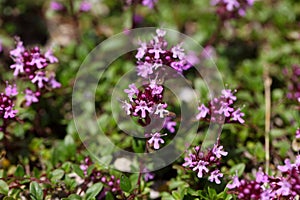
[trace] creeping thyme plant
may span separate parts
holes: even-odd
[[[151,199],[174,200],[200,199],[211,200],[273,200],[282,199],[293,200],[300,199],[300,58],[299,3],[295,0],[278,1],[244,0],[186,0],[48,0],[44,1],[2,0],[0,6],[0,199],[8,200],[27,199],[102,200],[121,199],[126,200]],[[106,136],[117,148],[142,156],[140,160],[130,160],[127,156],[115,157],[112,149],[98,145],[87,148],[89,143],[82,136],[75,121],[72,98],[77,72],[97,45],[113,39],[120,31],[131,42],[132,31],[143,27],[156,27],[149,37],[135,37],[136,48],[114,60],[103,74],[94,94],[90,94],[88,88],[81,94],[86,101],[94,98],[93,105],[77,108],[83,113],[94,108],[96,113],[91,120],[83,115],[84,122],[83,126],[93,133],[93,140],[98,140],[98,133],[91,124],[96,121]],[[161,165],[166,157],[181,152],[173,162],[155,170],[143,160],[144,155],[157,155],[153,160]],[[223,84],[219,91],[210,90],[209,86],[216,84],[215,80],[209,82],[207,78],[213,73],[210,62],[218,69]],[[174,39],[171,30],[184,34],[203,47],[199,50],[190,50],[186,40]],[[167,87],[183,80],[188,84],[174,95],[171,88]],[[113,104],[114,86],[118,83],[122,84],[121,97],[115,101],[118,105]],[[112,54],[114,48],[119,49],[120,41],[116,40],[103,48]],[[128,135],[121,127],[141,129],[141,135]],[[130,71],[139,81],[125,81],[121,78]],[[98,74],[88,72],[88,83],[98,79]],[[115,116],[127,118],[131,123],[117,121]],[[100,62],[88,67],[95,68],[107,59],[100,56]],[[192,116],[184,122],[184,110]],[[190,134],[192,124],[196,124],[195,131]],[[115,114],[112,106],[121,108]],[[99,158],[93,151],[98,152],[103,156]],[[193,101],[192,95],[197,96],[197,101]],[[172,151],[165,155],[164,149]],[[188,110],[192,104],[195,110]]]

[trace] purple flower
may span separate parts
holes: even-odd
[[[181,60],[185,57],[184,49],[182,47],[181,48],[182,44],[179,44],[177,45],[173,47],[172,47],[171,51],[173,54],[173,58],[177,58]]]
[[[130,100],[131,101],[133,101],[133,97],[139,93],[139,91],[135,85],[136,84],[130,84],[129,87],[129,89],[125,89],[124,92],[127,93]]]
[[[51,1],[50,6],[51,9],[55,11],[60,11],[64,9],[64,6],[60,3],[56,1]]]
[[[139,46],[138,51],[135,57],[140,60],[142,58],[143,58],[147,50],[147,44],[142,42],[140,42],[140,48]]]
[[[286,164],[284,165],[276,167],[282,172],[286,172],[292,169],[292,167],[291,163],[289,159],[285,159],[284,163]]]
[[[217,111],[216,112],[216,113],[221,114],[223,113],[225,117],[230,117],[230,113],[234,111],[235,110],[228,105],[230,104],[224,103],[223,103],[221,108]]]
[[[151,48],[148,52],[151,54],[154,54],[154,58],[157,59],[161,58],[160,57],[160,54],[162,54],[166,52],[166,51],[161,48],[160,44],[155,44],[152,49]]]
[[[226,19],[236,18],[240,16],[244,16],[247,8],[253,5],[254,1],[255,0],[211,0],[211,4],[217,7],[217,13],[221,18]]]
[[[10,51],[10,55],[15,58],[19,58],[25,50],[24,45],[23,47],[23,42],[21,41],[17,38],[16,41],[17,39],[17,44],[16,48]]]
[[[21,73],[24,73],[24,66],[23,62],[19,59],[16,59],[16,63],[11,65],[10,68],[13,69],[14,69],[14,73],[13,74],[14,76],[18,76],[20,72]]]
[[[50,63],[57,63],[58,61],[58,60],[53,54],[52,50],[50,49],[48,49],[45,54],[45,58],[48,59]]]
[[[228,184],[227,187],[227,188],[231,189],[238,188],[240,186],[240,182],[238,176],[239,175],[235,175],[233,178],[233,182]]]
[[[232,119],[233,121],[237,121],[241,123],[242,124],[246,121],[243,119],[242,118],[245,114],[240,111],[240,109],[238,109],[232,113]]]
[[[165,120],[163,127],[165,128],[172,133],[173,133],[175,132],[175,128],[174,127],[176,126],[176,122],[172,121],[171,122],[171,117],[167,117]]]
[[[137,66],[137,73],[138,71],[137,75],[142,77],[144,78],[148,78],[148,74],[149,75],[153,73],[152,67],[153,68],[152,64],[148,63],[149,62],[144,62]]]
[[[87,12],[91,10],[92,6],[90,2],[83,0],[80,5],[80,6],[79,10],[83,12]]]
[[[237,97],[236,99],[236,95],[235,97],[230,89],[223,89],[221,92],[224,97],[229,99],[233,101],[236,101]]]
[[[236,0],[223,0],[223,1],[226,5],[226,9],[229,11],[231,11],[235,8],[239,8],[240,6],[239,2]]]
[[[166,35],[166,31],[161,29],[157,29],[156,32],[157,36],[160,37],[164,37]]]
[[[45,73],[43,72],[37,72],[36,76],[30,81],[33,83],[37,83],[37,84],[39,88],[43,88],[44,86],[44,82],[48,82],[49,79],[46,77],[45,78]]]
[[[32,59],[30,63],[28,64],[31,65],[37,65],[35,66],[39,69],[43,68],[47,65],[46,60],[46,59],[40,56],[40,53],[35,53],[32,55]]]
[[[61,83],[58,82],[55,78],[53,74],[49,77],[49,78],[48,82],[51,88],[55,89],[56,88],[60,88],[61,87]]]
[[[208,162],[201,160],[200,161],[199,160],[197,164],[193,169],[193,171],[197,171],[198,169],[198,174],[196,175],[200,178],[204,177],[203,176],[203,172],[207,172],[206,173],[210,170],[206,167],[209,163]]]
[[[134,112],[136,115],[139,112],[141,112],[141,117],[144,118],[146,117],[147,112],[150,113],[152,112],[152,108],[148,106],[146,102],[142,100],[140,101],[135,102],[137,103],[137,107],[136,105]]]
[[[228,154],[228,152],[224,151],[223,150],[223,146],[219,146],[215,144],[212,150],[213,154],[218,158],[221,158],[223,156],[227,156]]]
[[[208,113],[209,113],[209,109],[203,104],[199,107],[198,106],[198,110],[201,112],[196,116],[197,121],[198,120],[202,119],[200,118],[205,118]]]
[[[12,106],[15,106],[13,105],[11,106],[9,106],[5,108],[4,118],[3,116],[4,119],[10,118],[14,118],[15,117],[17,112],[19,112],[17,110],[13,110]]]
[[[29,106],[33,103],[35,103],[39,101],[36,94],[31,90],[30,89],[26,89],[25,92],[25,96],[26,104],[24,105]]]
[[[291,194],[290,188],[291,190],[291,184],[286,180],[284,179],[277,183],[277,185],[281,187],[276,191],[277,196],[278,195],[287,196]]]
[[[0,38],[0,54],[3,50],[2,41]]]
[[[125,100],[123,103],[122,107],[125,111],[127,115],[130,115],[131,113],[132,105],[130,104]]]
[[[191,154],[187,155],[189,156],[184,158],[185,162],[185,163],[182,164],[182,166],[187,167],[193,167],[198,163],[194,161],[196,158],[196,156],[195,155],[190,153]]]
[[[258,172],[256,174],[256,182],[259,183],[268,183],[268,177],[264,172],[263,174],[261,167]]]
[[[18,95],[18,93],[17,88],[15,83],[12,87],[12,85],[7,85],[7,87],[5,89],[5,94],[8,96],[14,96]]]
[[[159,85],[156,84],[155,80],[151,80],[149,86],[152,90],[152,93],[151,93],[153,96],[161,94],[163,90],[163,87]]]
[[[211,172],[210,177],[209,175],[208,180],[211,182],[216,182],[214,183],[219,184],[222,182],[218,179],[224,176],[223,175],[222,172],[221,174],[219,170],[214,170],[216,171]]]
[[[149,140],[148,142],[149,144],[153,144],[154,149],[156,149],[156,150],[160,148],[160,143],[163,144],[164,144],[164,141],[161,137],[160,133],[156,132],[158,133],[151,134],[152,136]]]
[[[298,140],[300,137],[300,129],[299,127],[296,131],[296,135],[295,133],[296,136],[295,136]]]
[[[164,118],[165,116],[165,115],[169,114],[169,111],[165,109],[167,106],[167,105],[168,104],[164,103],[165,104],[159,103],[156,108],[156,112],[155,110],[154,114],[159,115],[160,118]]]
[[[142,0],[142,5],[149,7],[151,9],[153,9],[155,4],[156,4],[158,0]]]

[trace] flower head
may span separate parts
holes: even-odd
[[[153,144],[154,149],[156,149],[156,150],[160,148],[160,142],[161,144],[165,143],[163,139],[161,138],[161,134],[157,132],[153,134],[151,134],[152,136],[148,141],[149,144]]]

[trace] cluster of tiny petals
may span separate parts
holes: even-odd
[[[229,192],[237,194],[238,199],[248,200],[257,199],[270,200],[283,199],[287,199],[291,200],[295,199],[297,195],[300,195],[300,176],[299,178],[300,170],[300,157],[299,154],[296,158],[296,162],[292,164],[289,159],[285,159],[285,165],[278,166],[278,170],[281,172],[281,176],[275,177],[269,176],[261,171],[261,168],[256,174],[256,180],[249,180],[245,179],[239,180],[237,175],[233,177],[233,182],[227,185]]]
[[[120,187],[120,179],[116,178],[115,176],[106,174],[97,169],[93,169],[89,175],[88,173],[88,169],[93,163],[89,157],[86,157],[83,162],[80,166],[80,168],[83,172],[86,177],[88,176],[91,182],[97,183],[98,182],[102,182],[105,186],[105,191],[110,191],[116,194],[122,194],[122,191]],[[105,195],[105,194],[106,193],[102,194]]]
[[[150,123],[150,115],[152,115],[156,116],[160,118],[165,118],[167,114],[168,116],[169,111],[165,108],[167,108],[167,104],[162,101],[163,95],[163,86],[158,85],[154,82],[156,81],[151,81],[151,83],[143,86],[139,89],[134,85],[136,84],[130,84],[128,89],[125,89],[124,92],[128,94],[129,102],[125,101],[124,103],[123,101],[123,108],[126,112],[127,115],[131,115],[137,117],[139,117],[141,125],[145,126],[146,125]]]
[[[298,65],[294,65],[290,68],[292,69],[284,69],[283,73],[287,78],[289,81],[288,89],[289,91],[287,95],[287,98],[298,101],[300,105],[300,83],[299,85],[300,79],[300,66]]]
[[[144,6],[146,6],[151,9],[153,9],[156,4],[158,1],[159,0],[125,0],[125,4],[128,6],[130,6],[134,4],[140,4]]]
[[[300,129],[299,127],[296,131],[295,137],[296,139],[300,139]]]
[[[50,8],[54,11],[63,11],[67,9],[63,4],[58,1],[52,0],[50,3]],[[92,6],[92,5],[89,1],[85,0],[81,1],[81,2],[79,6],[79,11],[82,12],[87,12],[91,10]]]
[[[222,19],[226,19],[237,18],[245,15],[248,8],[253,6],[255,0],[211,0],[211,4],[217,7],[217,13]]]
[[[159,76],[163,74],[166,76],[166,67],[169,67],[175,70],[176,72],[181,74],[184,71],[188,69],[192,66],[188,61],[188,56],[183,48],[181,43],[174,46],[168,49],[168,43],[165,39],[166,31],[157,28],[156,34],[153,38],[149,43],[140,42],[140,46],[136,55],[137,60],[137,75],[147,79],[152,78]]]
[[[10,90],[8,93],[6,89],[6,94],[2,93],[0,93],[0,118],[4,119],[5,120],[11,119],[15,118],[16,114],[18,111],[14,109],[14,102],[13,95]]]
[[[194,148],[194,152],[189,154],[185,159],[185,163],[183,163],[183,166],[193,170],[197,172],[198,179],[199,178],[203,178],[204,176],[208,176],[208,180],[211,182],[215,182],[216,184],[220,184],[221,182],[220,178],[222,178],[223,174],[218,170],[219,164],[220,166],[220,161],[223,156],[227,156],[228,152],[224,151],[222,146],[215,144],[213,148],[208,150],[204,152],[200,151],[200,147],[198,146]]]
[[[223,90],[222,91],[221,96],[210,101],[208,107],[207,107],[203,104],[202,104],[198,107],[199,113],[196,117],[199,121],[201,119],[207,121],[211,121],[215,123],[238,123],[242,124],[245,122],[243,118],[244,117],[244,113],[242,112],[240,108],[234,108],[234,103],[237,99],[236,97],[230,89],[225,89]]]
[[[53,63],[57,63],[58,59],[54,56],[52,50],[48,49],[44,54],[40,51],[39,47],[35,47],[30,49],[25,49],[21,40],[18,37],[16,40],[16,48],[10,51],[10,55],[14,62],[10,67],[10,68],[14,70],[13,76],[19,77],[29,81],[37,87],[37,91],[33,91],[27,88],[24,92],[26,101],[25,105],[29,106],[32,103],[38,102],[38,97],[40,96],[42,89],[57,88],[61,87],[61,85],[55,78],[54,73],[49,73],[45,70],[48,65]],[[11,88],[7,88],[8,91]]]
[[[175,131],[176,122],[172,121],[172,117],[169,116],[169,112],[167,109],[167,103],[163,102],[163,93],[164,89],[162,85],[157,84],[155,80],[151,80],[149,84],[146,84],[139,88],[137,88],[135,84],[130,84],[128,88],[123,91],[128,95],[129,101],[124,101],[122,107],[126,114],[134,117],[138,117],[138,121],[142,126],[146,126],[151,123],[151,119],[155,118],[163,120],[163,127],[171,133],[174,133]],[[160,145],[165,143],[162,137],[167,135],[156,132],[154,133],[146,133],[146,138],[148,138],[148,144],[156,150],[160,148]]]

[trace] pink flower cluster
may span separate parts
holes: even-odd
[[[41,53],[39,47],[35,47],[30,49],[25,49],[21,40],[17,38],[15,43],[17,43],[16,48],[10,51],[10,55],[14,62],[10,67],[14,71],[13,75],[23,80],[28,80],[37,87],[35,92],[28,88],[25,91],[26,106],[30,106],[33,103],[38,102],[38,98],[44,90],[47,90],[61,87],[61,84],[55,80],[55,76],[54,73],[49,73],[45,70],[48,65],[53,63],[57,63],[58,59],[54,56],[50,48],[45,54]]]
[[[5,88],[5,93],[0,93],[0,118],[4,120],[3,123],[0,128],[0,132],[2,130],[3,132],[3,128],[6,123],[6,121],[10,119],[14,119],[18,111],[14,109],[14,103],[15,97],[18,93],[16,86],[17,85],[7,85],[6,90]]]
[[[295,136],[296,139],[300,139],[300,129],[299,127],[296,131]]]
[[[159,0],[125,0],[125,4],[128,6],[130,6],[134,4],[140,4],[144,6],[146,6],[151,9],[153,9],[155,5],[158,1]]]
[[[228,152],[224,151],[222,146],[215,144],[213,148],[205,151],[204,152],[199,149],[202,147],[198,146],[194,147],[194,152],[189,154],[188,156],[184,158],[185,162],[183,166],[193,170],[197,172],[198,179],[199,178],[208,177],[209,182],[215,182],[216,184],[220,184],[221,182],[220,177],[221,179],[224,175],[220,172],[219,167],[221,159],[223,156],[227,156]]]
[[[153,38],[149,43],[141,42],[137,52],[136,57],[138,59],[137,64],[137,74],[142,77],[148,79],[148,78],[153,79],[157,77],[166,77],[168,72],[167,72],[166,68],[170,67],[180,74],[184,71],[188,69],[192,66],[187,60],[188,59],[184,49],[182,48],[182,44],[178,44],[168,49],[168,43],[165,38],[166,31],[157,29],[156,34]]]
[[[211,0],[211,4],[217,7],[217,13],[221,18],[225,20],[226,19],[237,18],[246,14],[246,10],[250,7],[253,6],[255,0]]]
[[[208,107],[207,107],[203,104],[202,104],[198,107],[199,113],[196,117],[199,120],[211,121],[212,122],[222,124],[223,122],[228,123],[238,123],[243,124],[244,122],[244,118],[243,120],[244,113],[240,111],[242,110],[239,108],[235,109],[234,106],[234,102],[235,102],[237,98],[230,89],[225,89],[221,91],[221,96],[217,98],[212,99],[209,103]]]
[[[122,191],[120,187],[120,179],[119,179],[112,175],[110,175],[94,168],[95,169],[91,170],[90,174],[88,174],[88,170],[93,164],[92,160],[88,157],[86,157],[83,162],[80,166],[80,168],[83,172],[85,177],[87,177],[83,180],[89,183],[90,182],[96,183],[100,182],[104,184],[106,186],[105,187],[102,191],[99,196],[99,200],[100,199],[104,198],[107,191],[110,191],[115,194],[122,194]]]
[[[284,199],[293,200],[295,199],[297,195],[300,195],[300,176],[299,178],[300,170],[300,155],[297,155],[295,163],[292,164],[289,159],[285,159],[285,165],[279,166],[277,167],[281,174],[281,176],[275,177],[269,176],[264,173],[260,170],[256,173],[256,180],[249,180],[245,179],[239,180],[237,175],[233,177],[233,182],[226,186],[230,189],[229,192],[237,194],[238,199],[249,200],[255,199],[268,200]]]
[[[50,4],[50,8],[55,11],[61,11],[66,10],[66,8],[63,4],[58,1],[53,0]],[[91,9],[92,8],[92,4],[88,1],[87,0],[83,0],[83,2],[82,0],[79,7],[79,11],[84,12],[89,12]]]
[[[286,68],[283,70],[283,74],[286,76],[289,81],[288,89],[289,91],[287,95],[287,98],[298,101],[300,104],[300,66],[298,65],[293,65],[290,70]]]
[[[130,84],[128,89],[125,89],[124,92],[127,93],[130,102],[124,101],[122,107],[125,111],[127,115],[130,115],[134,117],[138,117],[138,121],[140,125],[145,126],[149,125],[153,119],[164,119],[164,127],[171,132],[171,133],[175,131],[174,126],[176,126],[176,122],[171,121],[171,117],[168,117],[169,113],[167,109],[167,103],[163,102],[163,86],[157,84],[155,80],[151,80],[150,84],[144,85],[138,89],[134,84]],[[160,149],[160,144],[164,144],[164,140],[161,137],[166,135],[158,132],[154,133],[146,133],[145,136],[150,138],[148,141],[149,145],[153,145],[154,149]]]

